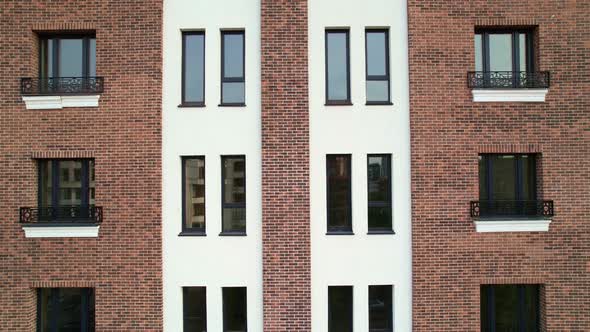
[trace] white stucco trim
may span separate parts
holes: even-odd
[[[549,224],[551,223],[551,219],[527,219],[523,220],[521,219],[503,220],[485,219],[483,220],[475,220],[476,231],[479,232],[545,232],[549,231]]]
[[[98,107],[98,101],[101,95],[73,95],[69,96],[23,96],[22,98],[25,103],[27,109],[60,109],[66,107]]]
[[[67,237],[98,237],[99,225],[89,225],[87,226],[22,226],[26,238],[44,238]]]
[[[474,102],[545,102],[545,97],[549,89],[473,89],[472,92]]]

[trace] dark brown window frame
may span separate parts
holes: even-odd
[[[353,231],[352,218],[352,154],[326,154],[326,201],[327,223],[327,235],[354,235]],[[350,212],[349,217],[347,221],[347,226],[331,226],[330,223],[331,220],[330,215],[330,188],[329,165],[329,158],[336,158],[339,157],[347,157],[347,165],[349,173],[348,184],[350,189],[347,198],[348,208]]]
[[[202,160],[204,167],[204,179],[206,179],[206,160],[205,156],[182,156],[181,159],[182,194],[182,209],[181,207],[182,215],[182,230],[179,236],[206,236],[206,218],[206,206],[205,207],[205,212],[204,217],[205,219],[203,228],[190,228],[186,227],[186,210],[187,212],[186,199],[187,195],[186,188],[187,183],[186,180],[186,161],[192,159]],[[206,205],[206,192],[205,190],[204,195],[204,205]],[[206,183],[205,186],[206,189]]]
[[[221,79],[220,90],[221,101],[219,106],[227,106],[242,107],[246,106],[246,86],[245,82],[246,70],[246,64],[245,60],[246,54],[246,48],[245,29],[221,29]],[[225,42],[224,35],[241,35],[243,40],[242,59],[242,65],[243,70],[242,77],[238,78],[234,77],[225,77]],[[223,88],[224,83],[243,83],[244,87],[244,100],[241,102],[224,102]]]
[[[206,98],[205,92],[206,80],[206,64],[205,60],[206,54],[206,36],[204,30],[192,30],[190,31],[182,31],[182,70],[181,99],[181,103],[178,107],[204,107]],[[186,63],[187,59],[186,54],[186,37],[193,35],[199,35],[203,37],[203,89],[203,97],[202,101],[186,101],[185,91],[186,75]]]
[[[393,201],[392,178],[393,174],[392,165],[392,154],[381,153],[379,154],[367,154],[367,189],[368,209],[372,207],[380,207],[389,208],[390,218],[390,223],[388,227],[370,227],[370,215],[368,212],[368,234],[395,234],[393,230]],[[383,202],[374,202],[370,201],[368,193],[369,193],[369,159],[372,157],[379,157],[386,158],[387,162],[388,173],[387,194],[387,201]]]
[[[366,100],[366,105],[392,105],[391,98],[391,86],[390,63],[390,37],[388,28],[365,28],[365,63],[366,85],[370,81],[382,82],[385,81],[387,82],[387,92],[388,96],[386,101],[372,101]],[[367,35],[370,33],[385,33],[385,57],[386,75],[369,75],[368,70],[369,63],[368,58],[368,40]]]
[[[55,39],[57,44],[53,49],[52,55],[53,59],[52,67],[54,72],[51,78],[57,78],[56,74],[59,72],[59,44],[62,39],[83,39],[82,55],[83,57],[83,73],[81,77],[85,78],[89,77],[90,57],[89,47],[91,38],[96,40],[96,33],[93,31],[77,31],[72,33],[62,32],[53,34],[53,33],[42,32],[38,33],[39,43],[39,67],[38,69],[39,77],[46,78],[50,78],[47,73],[47,71],[49,64],[47,63],[48,59],[46,54],[44,55],[43,51],[48,49],[47,44],[49,39]]]
[[[325,71],[325,106],[343,106],[352,105],[351,98],[351,93],[350,70],[351,69],[350,62],[350,28],[329,28],[325,30],[324,38],[325,40],[325,65],[324,63]],[[345,33],[346,37],[346,65],[347,87],[347,98],[340,100],[333,100],[329,99],[329,87],[328,58],[328,35],[331,33]]]
[[[222,232],[218,235],[225,236],[246,236],[247,232],[247,217],[245,222],[246,224],[244,230],[226,230],[224,227],[224,210],[227,208],[243,208],[246,214],[247,208],[247,174],[246,159],[246,155],[222,155],[221,158],[221,217],[221,226]],[[241,158],[244,163],[244,186],[244,203],[225,203],[225,173],[224,160],[230,158]]]

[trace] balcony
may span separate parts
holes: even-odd
[[[546,71],[534,72],[490,71],[492,72],[468,72],[468,87],[472,89],[473,101],[478,102],[499,102],[503,101],[540,102],[544,102],[550,85],[550,73]]]
[[[498,201],[471,201],[470,208],[471,217],[475,219],[476,228],[478,232],[526,231],[548,231],[549,224],[554,214],[553,201],[549,200],[502,200]]]
[[[22,97],[28,109],[58,109],[66,107],[97,107],[100,94],[104,91],[104,77],[63,77],[41,78],[33,78],[27,77],[21,79],[21,83],[20,88]]]
[[[90,206],[62,206],[58,207],[20,207],[20,223],[24,231],[26,237],[97,237],[99,226],[103,219],[103,211],[102,207]]]

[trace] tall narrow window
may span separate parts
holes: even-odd
[[[326,155],[327,171],[327,200],[328,232],[343,233],[352,233],[351,183],[351,155]]]
[[[40,56],[39,63],[40,77],[47,78],[73,78],[92,77],[96,76],[96,40],[94,34],[82,35],[64,35],[40,35]]]
[[[182,45],[183,49],[182,58],[182,104],[188,106],[204,106],[205,82],[205,33],[201,31],[182,32]]]
[[[334,30],[330,29],[325,31],[326,83],[326,104],[350,104],[350,76],[349,41],[349,30],[338,29]]]
[[[366,40],[366,92],[367,104],[390,104],[390,79],[389,56],[389,31],[386,29],[367,29],[365,34]]]
[[[222,31],[221,36],[222,40],[221,63],[222,61],[221,74],[221,105],[234,106],[243,106],[245,103],[245,35],[244,31]]]
[[[481,332],[488,332],[513,331],[526,332],[536,332],[540,331],[540,325],[539,285],[481,285],[481,299],[480,304],[481,310]]]
[[[246,287],[225,287],[222,289],[223,303],[223,332],[247,332],[247,291]]]
[[[203,332],[207,330],[206,309],[206,287],[183,287],[183,320],[184,332]]]
[[[243,235],[246,231],[246,173],[245,156],[222,156],[222,224],[222,233],[229,234],[235,233]]]
[[[197,157],[182,157],[183,195],[183,232],[188,232],[205,233],[205,156],[199,156]]]
[[[95,316],[94,293],[93,289],[85,288],[42,288],[37,291],[38,300],[37,327],[37,332],[72,331],[91,332],[95,332]]]
[[[368,162],[367,166],[368,174],[368,223],[369,233],[375,233],[392,232],[392,207],[391,162],[391,154],[376,154],[374,155],[368,155]]]
[[[392,285],[381,285],[377,286],[369,286],[369,332],[389,332],[393,331],[393,309],[392,305],[393,289]]]
[[[353,332],[353,286],[328,286],[328,332]]]

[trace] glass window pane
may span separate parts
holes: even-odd
[[[206,311],[206,287],[183,287],[184,325],[184,332],[204,332],[207,330]]]
[[[82,321],[81,322],[82,314],[82,290],[74,288],[64,288],[60,289],[59,288],[58,303],[60,313],[58,323],[58,330],[61,332],[77,332],[81,331]]]
[[[490,71],[513,71],[512,62],[512,34],[489,34],[489,42],[490,64]]]
[[[482,40],[482,35],[480,34],[475,34],[475,49],[475,71],[483,71],[483,58],[482,53],[483,55],[482,48],[483,47]]]
[[[353,318],[353,286],[328,286],[328,330],[330,332],[352,332]]]
[[[328,209],[328,229],[337,230],[351,230],[351,185],[350,162],[350,155],[327,155],[327,183],[328,197],[327,201]]]
[[[487,200],[488,198],[488,180],[487,182],[488,176],[488,156],[479,155],[478,159],[479,163],[479,196],[480,200]]]
[[[392,303],[393,289],[391,285],[382,285],[378,286],[369,286],[369,328],[370,332],[385,332],[393,330],[393,312]]]
[[[89,72],[88,76],[92,77],[96,76],[96,39],[94,38],[90,38],[89,41],[89,51],[88,49],[89,55]]]
[[[389,82],[386,80],[367,80],[366,87],[367,101],[372,102],[389,102]]]
[[[82,184],[81,180],[82,162],[80,161],[68,160],[70,161],[59,161],[59,206],[81,206],[81,198]]]
[[[328,32],[326,35],[327,68],[328,92],[328,100],[348,100],[348,51],[347,47],[348,39],[348,33],[345,31],[340,31],[336,32]]]
[[[246,231],[246,179],[245,156],[226,156],[222,158],[223,203],[223,231]]]
[[[244,60],[244,33],[223,33],[224,53],[223,63],[224,67],[224,78],[240,78],[244,77],[244,66],[243,68]]]
[[[203,157],[199,158],[185,159],[185,228],[190,229],[200,229],[204,231],[205,225],[205,161]]]
[[[83,77],[83,39],[60,39],[59,44],[59,77]]]
[[[40,181],[41,189],[40,187],[41,195],[41,200],[40,205],[43,207],[48,207],[52,206],[52,188],[53,190],[52,181],[52,162],[49,160],[43,160],[39,161],[40,173],[41,178]]]
[[[41,331],[39,332],[51,331],[51,327],[53,319],[55,319],[56,315],[54,304],[51,297],[52,289],[47,288],[43,289],[39,289],[38,294],[38,298],[39,303],[38,310],[39,310],[37,319],[40,321],[40,325]]]
[[[367,168],[368,172],[368,193],[369,229],[380,228],[391,228],[391,155],[369,155]]]
[[[40,321],[41,332],[52,332],[54,327],[61,332],[92,332],[95,330],[94,295],[92,289],[80,288],[46,288],[38,290],[39,302],[39,307],[38,318]]]
[[[204,102],[204,75],[205,37],[202,33],[198,34],[193,33],[189,34],[185,34],[184,48],[184,102]]]
[[[520,158],[522,165],[522,182],[523,186],[522,191],[522,195],[521,199],[526,200],[536,200],[536,180],[535,176],[536,172],[535,157],[534,155],[521,155]]]
[[[95,165],[94,160],[90,160],[88,161],[89,165],[89,174],[88,178],[89,182],[89,203],[91,206],[95,204],[95,171],[94,169]]]
[[[386,47],[387,43],[387,38],[386,32],[379,31],[366,32],[367,62],[367,75],[373,75],[380,76],[387,75],[387,61],[386,63],[387,49]]]
[[[247,292],[246,287],[224,287],[222,291],[223,295],[223,332],[245,332],[247,329]]]
[[[481,327],[483,332],[494,331],[516,331],[535,332],[539,331],[539,325],[538,314],[539,306],[538,285],[484,285],[481,289]]]
[[[222,82],[222,103],[241,103],[241,104],[245,103],[245,82]]]
[[[516,159],[514,155],[494,155],[492,158],[492,184],[493,200],[516,200]]]

